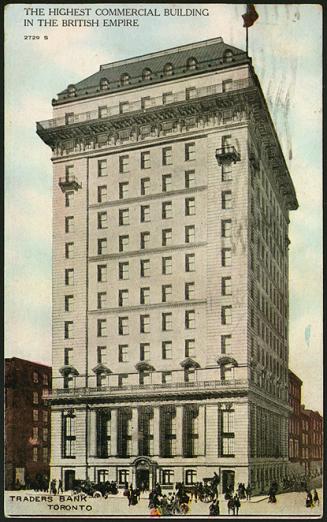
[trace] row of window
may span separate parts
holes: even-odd
[[[33,383],[37,383],[41,382],[41,377],[39,373],[35,371],[33,373]],[[42,376],[42,384],[44,385],[48,385],[49,383],[48,374],[43,373]]]
[[[39,448],[37,447],[33,447],[32,452],[32,456],[33,462],[39,462],[48,463],[49,455],[48,447]]]
[[[35,425],[32,429],[32,436],[34,440],[37,440],[39,437],[39,428],[36,426]],[[48,429],[46,428],[42,428],[41,430],[42,436],[42,440],[43,442],[47,442],[48,440]]]
[[[33,420],[34,422],[38,422],[40,420],[39,417],[39,410],[35,409],[33,409]],[[44,410],[42,412],[42,421],[45,423],[49,422],[48,421],[48,411]]]

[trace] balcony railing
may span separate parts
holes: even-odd
[[[69,177],[60,177],[59,180],[59,185],[62,191],[64,192],[68,190],[77,190],[82,187],[81,186],[77,179],[74,175],[70,175]]]
[[[144,106],[144,101],[140,100],[134,102],[108,106],[105,117],[101,118],[101,114],[98,109],[77,114],[69,113],[69,117],[65,116],[38,122],[37,127],[44,130],[92,121],[101,119],[105,120],[110,117],[137,112],[145,112],[157,107],[168,107],[172,104],[204,97],[217,94],[230,95],[231,92],[245,89],[253,85],[253,81],[250,77],[238,80],[233,80],[227,93],[223,89],[223,84],[221,83],[210,86],[202,87],[195,89],[191,94],[186,90],[180,91],[175,93],[166,101],[163,96],[154,97],[146,101],[146,106]]]
[[[186,382],[164,383],[153,383],[145,384],[114,386],[61,388],[53,389],[51,393],[43,398],[57,399],[61,397],[83,397],[109,395],[121,395],[141,393],[151,393],[161,391],[159,390],[170,392],[176,391],[191,390],[201,391],[206,390],[213,390],[231,388],[244,386],[248,384],[248,380],[233,379],[231,380],[222,380],[200,381]]]
[[[220,148],[216,149],[216,158],[219,165],[221,165],[225,162],[229,162],[232,161],[235,163],[240,160],[240,155],[233,145],[227,145]]]

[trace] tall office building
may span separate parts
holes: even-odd
[[[250,483],[259,490],[285,474],[288,457],[288,235],[289,211],[297,208],[296,193],[257,77],[247,53],[217,38],[103,65],[98,72],[64,90],[52,102],[54,119],[37,123],[37,133],[53,151],[53,314],[52,477],[63,478],[68,489],[74,477],[152,485],[158,480],[166,488],[179,481],[191,484],[218,472],[223,491],[234,482]]]

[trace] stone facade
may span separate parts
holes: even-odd
[[[285,476],[288,457],[288,237],[289,211],[297,208],[296,196],[259,83],[247,54],[216,39],[102,66],[99,72],[78,84],[69,86],[53,101],[54,119],[36,124],[38,134],[53,150],[53,325],[52,462],[52,477],[64,479],[66,489],[70,488],[74,477],[152,485],[157,481],[169,489],[177,480],[190,484],[218,472],[222,491],[232,484],[251,482],[255,490],[264,490],[272,480]]]

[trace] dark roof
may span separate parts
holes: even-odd
[[[76,97],[87,96],[100,92],[100,79],[107,79],[109,82],[109,89],[105,90],[106,93],[120,90],[124,90],[146,84],[156,83],[160,81],[175,79],[177,77],[187,76],[205,72],[219,68],[230,66],[241,61],[249,61],[246,52],[233,46],[224,43],[223,38],[214,38],[208,40],[169,49],[107,64],[101,65],[99,71],[85,79],[73,85],[67,86],[76,88]],[[53,104],[60,103],[64,100],[70,101],[74,98],[68,95],[68,88],[59,93],[59,101],[53,100]],[[165,76],[163,72],[166,64],[170,63],[173,67],[173,75],[169,76]],[[187,62],[189,58],[195,58],[198,66],[194,69],[187,69]],[[130,76],[130,81],[128,85],[120,85],[121,76],[126,73]],[[144,80],[142,76],[144,69],[151,69],[151,80]],[[224,59],[225,54],[229,49],[233,54],[232,60],[227,63]]]

